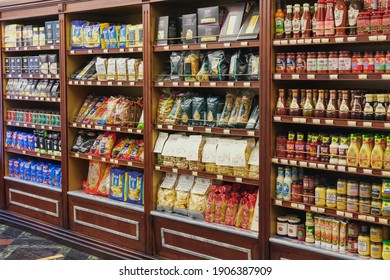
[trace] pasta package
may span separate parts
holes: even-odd
[[[76,122],[82,122],[84,119],[99,100],[99,97],[93,97],[92,95],[88,95],[78,113],[75,119]]]
[[[171,81],[183,81],[184,71],[184,59],[185,53],[173,52],[170,57],[170,63],[171,67],[170,68],[171,71],[170,76]]]
[[[254,93],[250,91],[243,91],[242,96],[241,103],[239,108],[237,117],[236,126],[238,128],[245,128],[249,120],[252,104],[254,97]]]
[[[225,102],[223,110],[220,118],[217,125],[219,127],[227,127],[229,122],[230,117],[234,107],[236,98],[237,96],[236,94],[232,92],[228,92],[225,97]]]
[[[110,173],[110,183],[109,198],[120,201],[125,201],[126,196],[125,193],[127,182],[126,182],[128,179],[126,170],[121,169],[117,168],[111,168]]]
[[[138,147],[138,142],[132,139],[127,139],[124,146],[120,151],[117,156],[118,159],[121,159],[130,160],[130,156],[133,151]]]
[[[259,179],[259,143],[258,141],[255,147],[252,151],[250,155],[249,162],[248,160],[249,168],[248,177],[251,178],[255,179]]]
[[[175,95],[171,94],[171,93],[167,91],[160,95],[160,96],[158,104],[157,117],[157,123],[162,124],[164,124],[168,116],[171,111],[175,101]]]
[[[103,135],[104,134],[99,134],[101,135],[98,135],[90,149],[89,153],[90,155],[94,155],[96,152],[96,151],[100,144],[101,139],[102,141]]]
[[[237,214],[240,200],[241,198],[240,194],[236,192],[233,192],[228,200],[225,217],[225,225],[234,226],[234,220]]]
[[[83,40],[85,48],[101,48],[100,37],[100,25],[98,24],[93,24],[89,25],[86,25],[84,28],[84,33],[83,31],[84,38]]]
[[[128,81],[136,81],[138,80],[139,70],[140,60],[138,59],[132,59],[134,58],[127,60]]]
[[[184,96],[183,94],[179,94],[175,100],[175,101],[170,112],[167,117],[165,123],[168,124],[178,124],[180,120],[181,110],[181,105],[183,98],[184,100]]]
[[[179,135],[174,143],[174,145],[172,145],[172,149],[171,154],[172,161],[175,167],[183,169],[188,169],[189,167],[189,162],[187,156],[188,151],[193,143],[191,142],[191,138],[187,136],[183,135]]]
[[[119,46],[120,48],[124,48],[129,47],[128,34],[128,30],[127,25],[122,25],[120,26],[119,39]]]
[[[195,183],[191,191],[191,194],[188,209],[188,216],[194,218],[196,218],[204,220],[204,216],[206,205],[207,198],[211,185],[211,180],[202,178],[196,178]]]
[[[129,181],[128,188],[126,193],[127,197],[126,201],[130,203],[141,205],[144,205],[144,197],[143,192],[144,184],[143,173],[131,171],[127,171],[127,176]]]
[[[117,80],[120,81],[127,81],[128,77],[127,66],[128,59],[126,58],[118,58],[117,61]]]
[[[132,103],[129,99],[125,98],[123,98],[119,103],[118,101],[116,108],[114,118],[114,125],[123,126],[130,124],[130,109],[132,105]]]
[[[156,142],[154,147],[154,151],[153,151],[156,156],[156,164],[161,165],[163,164],[163,159],[162,152],[164,148],[166,142],[169,136],[169,134],[164,132],[159,132],[159,135]]]
[[[105,133],[102,138],[96,150],[95,155],[109,158],[114,147],[114,146],[116,139],[116,134],[114,133]]]
[[[85,118],[84,118],[82,122],[85,124],[89,124],[90,122],[94,117],[96,113],[99,109],[104,103],[106,101],[106,97],[102,96],[104,97],[100,97],[98,101],[89,112]]]
[[[260,78],[260,68],[259,55],[257,54],[249,54],[248,57],[248,73],[247,80],[254,81],[258,81]]]
[[[257,200],[256,195],[248,194],[246,196],[246,201],[244,209],[242,213],[242,228],[247,230],[252,228],[252,224],[255,208],[255,204]]]
[[[119,38],[120,28],[122,27],[115,25],[111,26],[108,29],[109,36],[110,48],[119,48]]]
[[[212,127],[216,127],[217,123],[217,122],[220,118],[224,107],[224,103],[222,98],[219,96],[211,96],[207,98],[207,126]]]
[[[74,49],[81,49],[85,48],[84,43],[84,29],[89,23],[86,21],[80,21],[76,20],[71,22],[71,48]]]
[[[219,191],[218,186],[213,185],[211,188],[211,191],[207,199],[205,211],[205,222],[210,222],[210,223],[214,222],[215,207],[216,203],[216,198],[218,191]]]
[[[87,183],[85,186],[84,190],[86,193],[93,194],[98,194],[97,190],[105,171],[106,165],[105,163],[93,161],[90,161],[89,166]]]
[[[107,109],[108,103],[108,98],[105,98],[101,105],[92,117],[89,119],[88,124],[95,124],[93,125],[100,124],[101,119],[102,120],[105,120],[106,118]]]
[[[97,194],[103,196],[107,197],[109,196],[110,182],[110,176],[111,168],[114,166],[110,164],[107,164],[103,175],[98,186],[97,190]]]
[[[192,114],[193,112],[191,124],[194,126],[205,126],[206,122],[206,112],[207,108],[206,107],[207,105],[205,97],[201,96],[194,96],[192,99]]]
[[[239,118],[239,113],[241,105],[242,99],[243,98],[241,92],[236,98],[234,104],[233,109],[232,109],[228,124],[228,127],[235,128],[237,124],[238,116]]]
[[[227,60],[224,51],[216,51],[209,54],[208,53],[209,67],[209,77],[210,81],[223,81],[227,79],[229,69]]]
[[[181,102],[181,106],[180,123],[182,125],[188,125],[191,123],[192,113],[192,97],[190,97],[185,99]]]
[[[219,188],[219,193],[216,197],[215,202],[215,209],[214,222],[218,224],[224,224],[225,222],[225,218],[228,202],[228,200],[230,197],[231,186],[222,186],[220,187]]]
[[[253,143],[254,139],[250,139],[251,143],[248,142],[248,140],[238,140],[234,141],[232,148],[231,146],[230,159],[230,166],[233,167],[233,175],[239,177],[248,177],[249,169],[249,163],[248,165],[249,160],[252,150],[254,147]]]
[[[185,81],[196,81],[196,75],[198,74],[199,70],[199,54],[195,52],[191,52],[185,57],[184,62],[184,69]]]
[[[245,128],[247,130],[254,130],[257,122],[259,121],[259,105],[256,105],[252,110],[252,112]]]
[[[117,58],[110,58],[108,59],[107,74],[106,79],[109,80],[117,80]]]
[[[191,135],[188,142],[189,146],[186,153],[186,158],[188,162],[188,166],[189,170],[196,171],[202,171],[205,169],[205,165],[203,164],[202,159],[203,150],[205,143],[205,139],[200,135]]]
[[[216,161],[216,155],[219,138],[206,138],[206,140],[202,153],[202,161],[205,165],[205,168],[206,172],[216,174],[218,170],[217,168]]]
[[[111,96],[108,101],[107,108],[106,123],[104,124],[109,125],[114,125],[115,123],[115,118],[117,107],[121,100],[121,97],[117,97]]]
[[[239,50],[231,56],[229,70],[229,80],[236,81],[241,81],[245,80],[245,76],[247,72],[248,68],[247,55],[245,55],[243,51]]]
[[[97,57],[95,65],[96,68],[97,78],[100,81],[105,81],[107,78],[107,68],[108,62],[106,58]]]
[[[156,208],[158,211],[173,212],[173,209],[176,198],[176,194],[175,189],[177,183],[177,179],[178,175],[176,174],[170,173],[166,173],[164,178],[159,188],[157,196],[157,208]]]
[[[230,154],[233,148],[234,143],[235,145],[235,140],[231,139],[221,139],[223,138],[219,139],[217,149],[216,156],[217,174],[233,176],[234,172],[233,173],[233,169],[230,165]]]
[[[190,197],[190,192],[194,183],[195,178],[192,176],[184,175],[180,175],[177,185],[175,189],[176,193],[176,199],[174,205],[173,212],[185,215],[187,215],[187,211]]]
[[[200,69],[196,76],[196,80],[202,82],[208,82],[209,80],[209,63],[207,55],[204,55],[201,60],[202,62]]]

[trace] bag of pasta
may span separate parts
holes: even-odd
[[[184,73],[184,58],[186,54],[185,53],[173,52],[170,57],[170,70],[171,68],[170,77],[171,81],[183,81]]]
[[[158,165],[163,165],[164,157],[163,159],[162,152],[163,150],[166,142],[169,136],[169,134],[164,132],[159,132],[159,135],[155,144],[154,149],[155,158],[155,163]]]
[[[89,194],[98,194],[97,190],[100,182],[104,174],[105,168],[106,168],[106,164],[101,162],[91,161],[90,160],[89,166],[87,183],[83,186],[85,186],[84,191]]]
[[[258,81],[260,78],[260,68],[259,55],[257,54],[249,54],[248,57],[248,71],[247,80],[252,81]]]
[[[207,198],[211,185],[211,180],[207,179],[200,178],[196,178],[195,183],[191,191],[191,194],[188,209],[188,216],[190,217],[204,220],[204,216],[206,205]]]
[[[253,109],[247,124],[245,128],[247,130],[254,130],[259,119],[259,105],[255,105]]]
[[[252,104],[254,97],[254,93],[250,91],[244,91],[242,94],[241,104],[240,105],[237,118],[236,125],[237,128],[245,128],[249,120]]]
[[[128,98],[122,98],[122,100],[121,101],[117,103],[116,109],[114,113],[114,125],[120,126],[124,126],[130,123],[130,110],[132,103]]]
[[[211,97],[207,97],[207,126],[212,127],[216,127],[217,123],[217,122],[220,118],[224,107],[224,99],[219,96],[209,96]]]
[[[207,107],[206,98],[203,96],[194,96],[192,99],[192,114],[193,112],[191,124],[194,126],[205,126],[206,122],[206,109],[207,111],[206,105]]]
[[[243,178],[248,177],[249,169],[249,164],[248,164],[251,153],[255,145],[254,139],[250,139],[246,140],[236,140],[231,148],[230,159],[230,166],[233,167],[233,174],[234,176]]]
[[[221,50],[217,51],[215,51],[209,54],[208,53],[209,67],[209,77],[210,81],[224,81],[227,79],[229,68],[227,59],[225,55],[225,52]]]
[[[225,101],[225,103],[223,109],[220,119],[218,121],[217,126],[220,127],[227,127],[229,122],[230,117],[233,110],[237,94],[230,91],[226,94]]]
[[[115,123],[115,118],[117,107],[119,104],[121,100],[121,97],[117,97],[111,96],[108,101],[107,107],[106,124],[107,125],[114,125]]]
[[[217,149],[218,143],[219,138],[206,138],[206,140],[202,153],[202,163],[204,163],[206,172],[215,174],[217,173],[216,156]]]
[[[248,162],[249,166],[249,170],[248,175],[249,178],[258,179],[259,179],[259,143],[258,141],[255,147],[252,151]]]
[[[241,198],[240,194],[237,192],[233,192],[228,200],[228,201],[225,218],[225,225],[234,226],[234,220],[237,214],[240,200]]]
[[[186,150],[186,158],[188,162],[188,166],[189,170],[196,171],[202,171],[206,168],[202,161],[203,148],[205,144],[205,139],[200,135],[191,135],[188,142],[188,146]]]
[[[234,128],[237,126],[237,122],[241,105],[243,96],[242,95],[241,93],[236,97],[233,108],[231,112],[228,124],[228,127],[233,128]]]
[[[93,97],[92,95],[88,95],[79,111],[76,116],[75,121],[76,122],[82,122],[87,115],[88,115],[90,111],[96,104],[99,100],[99,97]]]
[[[256,194],[247,194],[246,196],[247,200],[245,204],[245,207],[242,214],[242,223],[241,227],[246,230],[251,229],[256,202],[257,198],[256,199]]]
[[[183,125],[190,125],[192,121],[192,97],[188,97],[190,98],[184,99],[181,103],[181,107],[180,124]]]
[[[174,205],[173,212],[184,215],[187,215],[188,211],[187,212],[190,196],[190,192],[194,183],[195,178],[192,176],[184,175],[180,175],[178,181],[177,185],[175,189],[176,193],[176,199]]]
[[[129,160],[130,158],[131,153],[138,147],[138,144],[136,140],[130,139],[126,139],[126,142],[122,149],[118,154],[116,158],[119,159]]]
[[[190,52],[189,54],[185,56],[184,63],[184,69],[185,81],[187,81],[191,82],[196,81],[196,75],[198,74],[199,70],[199,60],[200,62],[199,54],[196,52]]]
[[[128,188],[126,192],[127,198],[126,197],[126,202],[127,202],[140,205],[144,205],[144,194],[143,196],[144,181],[143,177],[144,177],[143,173],[139,172],[131,171],[127,171],[127,176],[129,181]]]
[[[106,101],[106,97],[102,96],[104,97],[100,97],[98,101],[89,112],[85,118],[83,119],[82,123],[87,124],[88,124],[93,120],[96,113],[103,105]]]
[[[226,139],[220,138],[218,142],[216,156],[217,174],[232,176],[234,175],[233,169],[230,165],[230,154],[235,141],[235,140],[230,139]]]
[[[71,22],[71,49],[81,49],[85,48],[84,43],[84,29],[89,23],[86,21],[80,21],[76,20]]]
[[[91,148],[90,147],[89,153],[90,155],[94,155],[96,152],[104,135],[105,134],[99,134],[95,140]]]
[[[178,124],[180,120],[181,110],[181,104],[184,97],[184,94],[178,94],[172,107],[172,108],[165,121],[166,124],[170,124],[175,125],[173,124]]]
[[[111,158],[115,159],[118,155],[123,149],[125,146],[127,142],[128,144],[129,139],[127,138],[122,138],[118,140],[115,146],[112,151],[111,156]]]
[[[200,69],[197,74],[196,76],[196,80],[202,82],[207,82],[210,80],[209,77],[209,63],[208,56],[203,54],[200,60],[202,61]]]
[[[158,211],[173,212],[173,209],[176,198],[176,194],[175,189],[177,182],[177,174],[170,173],[166,173],[164,178],[159,188],[157,195],[157,204],[156,208]]]
[[[177,154],[181,155],[181,151],[183,150],[185,146],[178,147],[180,146],[176,143],[178,143],[183,136],[184,135],[178,134],[171,134],[165,144],[162,152],[163,160],[163,166],[171,167],[175,167],[175,165],[177,161]]]
[[[214,218],[216,201],[216,197],[219,193],[219,189],[218,186],[213,185],[211,188],[211,191],[207,199],[205,211],[205,222],[210,222],[210,223],[214,222]]]
[[[101,121],[106,119],[108,103],[108,98],[105,98],[103,102],[94,115],[89,119],[89,123],[87,124],[94,124],[92,125],[101,124]]]
[[[160,96],[158,104],[157,115],[157,123],[159,124],[163,124],[165,123],[168,116],[172,109],[175,99],[176,96],[173,94],[168,90],[165,90]]]
[[[239,50],[231,56],[229,70],[229,80],[234,81],[241,81],[246,80],[245,74],[246,75],[247,74],[248,66],[247,55],[241,50]]]
[[[181,135],[180,137],[179,135],[175,143],[172,147],[173,147],[172,153],[171,154],[173,157],[174,166],[181,169],[188,169],[189,165],[189,162],[187,158],[187,152],[188,148],[191,148],[191,143],[188,142],[191,140],[189,136]]]
[[[113,165],[109,164],[107,164],[106,168],[102,177],[100,181],[99,185],[97,189],[97,194],[103,196],[107,197],[109,196],[110,182],[110,172]]]
[[[108,133],[108,132],[104,134],[101,140],[97,149],[96,150],[95,155],[109,158],[114,147],[114,146],[116,139],[116,134],[114,133]]]
[[[125,158],[127,161],[142,162],[143,162],[144,152],[144,144],[143,140],[137,140],[137,147],[131,152],[130,156]]]
[[[110,183],[109,198],[120,201],[125,201],[125,192],[128,179],[126,170],[121,169],[117,168],[111,168],[110,173]]]
[[[225,216],[229,198],[230,198],[231,186],[223,186],[219,187],[219,195],[216,196],[215,212],[214,221],[215,223],[220,224],[224,224],[225,222]]]

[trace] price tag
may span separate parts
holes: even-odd
[[[330,39],[328,38],[322,38],[321,41],[321,43],[329,43]]]
[[[337,170],[340,171],[345,172],[346,171],[346,167],[344,166],[337,166]]]
[[[164,86],[164,82],[159,82],[158,85],[160,86]]]
[[[300,118],[294,118],[291,120],[295,123],[300,123]]]
[[[243,85],[245,87],[251,87],[251,83],[249,82],[244,82]]]
[[[180,85],[179,84],[178,82],[173,82],[172,86],[176,87]]]
[[[390,123],[386,122],[384,124],[385,129],[386,128],[390,128]]]
[[[275,205],[279,206],[283,206],[283,201],[279,200],[275,200]]]
[[[182,48],[185,49],[185,50],[189,48],[188,45],[183,45]]]
[[[170,46],[168,45],[169,46],[165,46],[162,48],[166,51],[169,51],[170,50]],[[133,52],[134,51],[132,47],[130,50],[129,48],[129,52]]]
[[[358,215],[358,219],[361,220],[366,221],[367,220],[367,216],[363,215]]]
[[[207,44],[201,44],[200,47],[202,49],[207,49]]]
[[[187,127],[187,129],[189,132],[193,132],[194,128],[192,127]]]
[[[154,168],[158,171],[160,171],[160,166],[157,166]]]
[[[276,158],[272,158],[272,163],[274,163],[278,164],[279,162],[280,161]]]
[[[198,177],[196,176],[198,176],[198,172],[194,171],[192,172],[192,176]]]
[[[306,39],[304,40],[305,44],[311,44],[312,43],[312,39]]]
[[[130,86],[134,86],[135,84],[135,82],[130,82],[130,84],[129,82]]]
[[[281,45],[288,45],[289,41],[288,43],[288,40],[281,40]]]
[[[345,217],[349,218],[353,218],[353,214],[349,212],[345,212]]]
[[[138,129],[140,130],[137,130],[138,135],[139,134],[142,134],[142,130]]]
[[[318,168],[322,169],[326,169],[326,165],[324,164],[318,164]]]
[[[288,165],[288,160],[284,159],[282,159],[280,160],[281,164]]]
[[[123,84],[123,82],[117,82],[118,87],[119,86],[122,86]]]
[[[367,78],[367,74],[359,74],[358,77],[360,79],[366,80]]]
[[[224,43],[224,47],[230,47],[232,45],[229,43]]]
[[[104,162],[106,162],[107,159],[104,157],[103,157],[100,159]]]
[[[190,83],[188,82],[184,82],[184,86],[188,87],[189,85],[190,87]]]
[[[243,179],[241,178],[236,178],[236,182],[238,183],[242,183],[243,181]]]
[[[217,85],[217,83],[215,82],[210,82],[210,86],[212,87],[216,87]]]
[[[170,130],[173,130],[173,125],[169,125],[166,127]]]
[[[378,41],[386,41],[387,40],[387,36],[385,35],[378,35]]]
[[[18,47],[16,47],[15,50],[19,51],[21,49]]]
[[[317,208],[317,212],[321,213],[325,213],[325,208]]]
[[[297,44],[297,40],[291,40],[289,41],[290,45],[296,45]]]
[[[45,125],[44,127],[42,124],[41,129],[45,129]]]
[[[291,203],[291,207],[294,208],[298,208],[298,204],[294,203]]]
[[[20,124],[21,123],[17,122],[16,121],[15,126],[20,126]]]
[[[282,117],[278,116],[274,116],[274,121],[277,122],[281,122],[282,121]]]
[[[115,163],[115,160],[114,159],[110,159],[111,164],[112,163]]]
[[[224,176],[222,175],[217,175],[217,180],[223,180],[224,178]]]
[[[296,80],[300,78],[300,75],[298,74],[292,74],[291,77],[293,80]]]
[[[333,80],[337,80],[338,79],[338,75],[336,74],[331,74],[333,75],[329,75],[329,79]]]
[[[357,38],[358,37],[348,37],[347,40],[349,42],[356,42]]]
[[[317,44],[321,43],[321,39],[317,38],[315,39],[313,39],[313,43]]]
[[[383,171],[381,172],[383,177],[390,177],[390,172],[388,171]]]
[[[133,166],[133,162],[130,161],[128,162],[127,163],[128,166]]]
[[[103,52],[104,53],[108,53],[108,49],[104,49]]]
[[[92,54],[93,52],[93,50],[88,50],[88,54]]]
[[[121,48],[119,50],[120,54],[121,53],[125,52],[125,49]]]
[[[358,172],[357,171],[357,168],[353,167],[348,167],[348,171],[354,173]]]
[[[305,210],[305,205],[303,204],[298,204],[298,209]]]
[[[40,78],[44,78],[44,74],[43,76],[41,73]],[[20,75],[19,75],[20,77],[22,76]]]
[[[312,123],[315,124],[320,124],[321,122],[321,120],[319,119],[312,119]]]
[[[274,40],[274,45],[281,45],[281,40]]]
[[[178,173],[178,169],[177,168],[173,168],[172,171],[172,173]]]
[[[95,129],[99,130],[103,130],[103,126],[95,126]]]
[[[370,222],[375,222],[375,217],[371,216],[366,216],[366,220]]]
[[[119,128],[118,126],[116,129],[117,132],[120,132],[121,130],[120,126]]]
[[[296,166],[297,165],[297,161],[295,160],[290,160],[290,165],[295,165]]]
[[[22,151],[23,154],[26,154],[26,151]]]
[[[379,223],[386,225],[388,225],[388,219],[380,218],[379,219]]]
[[[338,43],[343,43],[344,42],[344,38],[342,37],[337,37],[336,39],[335,37],[335,42]]]
[[[363,126],[366,127],[372,127],[372,122],[363,122]]]
[[[26,124],[24,124],[24,127],[28,127],[28,125]]]
[[[312,168],[317,168],[317,164],[315,163],[313,163],[309,162],[309,167]]]
[[[158,130],[159,129],[162,129],[163,127],[163,125],[157,125]]]
[[[244,47],[244,46],[248,46],[249,45],[248,42],[244,41],[246,42],[241,42],[240,45]]]
[[[54,49],[56,47],[53,45],[49,47],[51,48],[49,49]]]
[[[344,217],[345,213],[342,211],[336,211],[336,215],[339,216]]]
[[[92,85],[92,83],[93,82],[89,81],[88,80],[87,85]]]
[[[39,153],[37,153],[36,156],[39,157],[42,155]]]
[[[310,209],[310,211],[314,212],[318,212],[318,208],[314,206],[311,206]]]
[[[95,83],[98,85],[99,87],[102,83],[99,81]]]
[[[107,131],[111,131],[112,129],[112,127],[108,126],[106,128]]]
[[[297,43],[300,44],[304,44],[305,42],[305,40],[304,39],[301,39],[297,40]]]
[[[308,74],[310,75],[307,75],[307,79],[312,80],[313,78],[314,80],[316,76],[312,74]]]
[[[274,79],[280,80],[282,77],[282,75],[280,74],[274,74]]]
[[[335,170],[335,165],[328,164],[327,167],[328,170]]]
[[[254,137],[255,135],[255,131],[247,131],[247,135],[250,136]]]
[[[92,160],[92,156],[90,155],[88,155],[88,159],[91,160]]]
[[[33,128],[37,127],[35,125],[31,125],[32,129]]]
[[[376,36],[369,36],[369,41],[378,41],[378,37]]]
[[[87,126],[85,124],[81,124],[82,128],[85,128]]]
[[[370,169],[363,169],[363,173],[368,175],[372,175],[372,170]]]
[[[352,127],[356,127],[356,121],[348,121],[347,124],[348,122],[348,126]]]
[[[80,157],[79,153],[75,153],[75,157],[79,158]]]
[[[334,120],[325,120],[325,123],[328,125],[333,125],[334,124]]]
[[[110,80],[108,83],[109,86],[112,86],[113,84],[112,80],[111,82]]]
[[[130,48],[129,47],[128,52],[134,52],[134,48]],[[169,46],[165,46],[164,49],[164,50],[168,50],[171,48]]]
[[[234,87],[235,83],[233,82],[229,82],[227,83],[228,87]]]
[[[208,133],[212,133],[212,129],[210,128],[205,128],[205,132]]]
[[[73,50],[70,51],[71,54],[75,54],[75,51]]]
[[[228,129],[224,129],[223,132],[223,134],[230,135],[230,130]]]
[[[390,75],[388,74],[382,74],[382,79],[385,80],[390,80]]]

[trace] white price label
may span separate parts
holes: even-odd
[[[240,45],[244,47],[249,45],[249,43],[245,41],[246,42],[241,42]]]
[[[127,163],[128,166],[133,166],[133,162],[130,161],[128,162]]]
[[[298,209],[305,210],[305,205],[303,204],[298,204]]]
[[[326,169],[326,165],[324,164],[320,164],[319,162],[318,167],[318,168],[322,169]]]
[[[187,129],[189,132],[193,132],[194,130],[194,128],[190,126],[191,127],[187,127]]]
[[[169,46],[164,46],[163,50],[164,49],[166,51],[170,50],[170,46],[168,45]],[[134,51],[132,47],[130,50],[129,48],[129,52],[133,52]]]
[[[189,87],[190,85],[190,83],[188,82],[184,82],[184,86]]]
[[[297,40],[297,43],[300,44],[304,44],[305,42],[305,40],[304,39],[301,39]]]
[[[174,82],[173,81],[172,86],[176,87],[180,85],[179,84],[178,82]]]
[[[345,172],[346,171],[346,167],[344,166],[337,166],[337,170],[340,171]]]
[[[317,44],[321,43],[321,39],[317,38],[315,38],[314,40],[313,38],[313,43]]]
[[[118,126],[116,129],[117,132],[120,132],[121,130],[120,126],[119,128]]]
[[[387,40],[387,36],[385,35],[378,35],[378,41],[386,41]]]
[[[325,120],[325,123],[328,125],[333,125],[334,124],[334,120]]]
[[[173,125],[169,125],[168,124],[167,129],[172,130],[173,130]]]
[[[112,129],[112,127],[107,126],[106,129],[107,131],[111,131]]]
[[[212,87],[216,87],[217,85],[217,83],[215,82],[210,82],[210,86]]]
[[[103,130],[103,126],[95,126],[95,129],[99,130]]]
[[[297,44],[297,40],[291,40],[289,41],[290,45],[296,45]]]
[[[274,45],[281,45],[281,40],[274,40]]]
[[[390,172],[388,171],[381,171],[382,176],[385,177],[389,178],[390,176]]]
[[[305,39],[304,42],[306,44],[311,44],[312,43],[312,39]]]
[[[250,136],[254,137],[255,135],[255,131],[247,131],[247,135]]]
[[[371,216],[366,216],[366,220],[370,222],[375,222],[375,217]]]
[[[230,47],[232,45],[229,43],[224,43],[224,47]]]
[[[287,40],[281,40],[281,45],[288,45],[289,41]]]
[[[228,129],[224,129],[223,132],[223,134],[230,135],[230,130]]]
[[[275,200],[275,205],[279,206],[283,206],[283,201],[279,200]]]
[[[223,180],[224,178],[224,176],[222,175],[217,175],[217,180]]]
[[[317,212],[321,213],[325,213],[325,208],[319,208],[318,206],[317,211]]]
[[[335,42],[338,43],[343,43],[344,42],[344,38],[342,37],[337,37],[336,39],[335,37]]]
[[[309,167],[312,168],[317,168],[317,164],[315,163],[313,163],[309,162]]]
[[[329,43],[330,39],[328,38],[322,38],[321,41],[321,43]]]
[[[353,214],[349,212],[345,212],[345,217],[349,218],[353,218]]]
[[[312,123],[315,124],[320,124],[321,122],[321,120],[319,119],[312,119]]]
[[[122,86],[123,84],[123,82],[117,82],[118,87],[119,86]]]
[[[28,127],[28,125],[26,124],[24,124],[24,127]]]
[[[164,86],[164,82],[159,82],[158,85],[160,86]]]
[[[88,159],[91,160],[92,160],[92,156],[90,155],[88,155]]]
[[[235,85],[235,83],[233,82],[229,82],[227,83],[228,87],[234,87]]]
[[[282,77],[282,75],[280,74],[274,74],[274,79],[280,80]]]
[[[183,45],[182,48],[185,49],[185,50],[189,48],[188,45]]]
[[[161,170],[160,166],[156,166],[155,168],[158,172],[159,171]]]
[[[344,217],[345,213],[346,212],[340,211],[336,211],[336,215],[339,216]]]
[[[349,42],[356,42],[357,38],[358,37],[348,37],[347,40]]]
[[[328,170],[335,170],[335,165],[328,164],[327,167]]]
[[[23,154],[26,154],[26,151],[22,151]]]
[[[106,162],[107,159],[104,157],[101,158],[102,162]]]
[[[178,169],[177,168],[173,168],[172,171],[172,173],[178,173]]]
[[[157,125],[158,130],[159,129],[162,129],[163,127],[163,125]]]
[[[205,128],[205,132],[208,133],[212,133],[212,129],[210,128]]]
[[[390,75],[388,74],[382,74],[382,79],[385,80],[390,80]]]
[[[357,168],[353,167],[348,167],[348,171],[354,173],[358,172],[357,171]]]
[[[363,122],[363,126],[366,127],[372,127],[372,122]]]
[[[125,49],[121,48],[120,47],[119,52],[123,53],[124,51],[125,53]]]
[[[207,44],[201,44],[200,47],[202,49],[207,49]]]
[[[356,121],[348,121],[348,126],[352,127],[356,127]]]
[[[329,75],[329,79],[333,80],[337,80],[338,79],[338,75],[336,74],[331,74],[333,75]]]
[[[135,82],[129,82],[130,87],[131,86],[134,86],[135,84]]]
[[[298,204],[296,203],[291,203],[291,207],[294,208],[298,208]]]
[[[368,175],[372,175],[372,170],[370,169],[363,169],[363,173]]]
[[[93,52],[93,50],[88,50],[88,54],[92,54]]]
[[[380,218],[379,219],[379,223],[386,225],[388,225],[388,219]]]
[[[104,53],[108,53],[108,49],[104,49],[103,52]]]
[[[245,87],[251,87],[251,83],[249,82],[244,82],[243,85]]]
[[[274,121],[277,122],[281,122],[282,121],[282,117],[278,116],[274,116]]]
[[[241,178],[236,178],[236,182],[238,183],[242,183],[243,181],[243,179]]]
[[[92,125],[87,125],[87,128],[91,129],[92,127]]]
[[[367,78],[367,74],[359,74],[358,77],[360,79],[366,80]]]
[[[79,158],[81,156],[79,155],[81,154],[77,153],[76,152],[75,157]]]
[[[289,164],[288,160],[284,159],[282,159],[280,160],[281,164],[288,165]]]
[[[130,48],[129,47],[128,52],[134,52],[134,48]],[[171,48],[169,46],[165,46],[164,49],[164,50],[168,50]]]
[[[300,77],[300,75],[298,74],[292,74],[291,77],[293,80],[298,80]]]
[[[310,209],[310,211],[314,212],[318,212],[318,208],[314,206],[311,206]]]
[[[369,36],[369,41],[378,41],[378,37],[376,36]]]
[[[198,177],[196,176],[198,176],[198,172],[194,171],[192,172],[192,176]]]
[[[367,216],[363,215],[358,215],[358,219],[361,220],[366,221],[367,220]]]
[[[297,161],[295,160],[290,160],[290,165],[298,166],[297,165]]]
[[[112,80],[111,82],[110,80],[108,83],[109,86],[112,86],[113,84]]]
[[[307,79],[311,80],[315,79],[316,76],[312,74],[308,74],[307,77]]]

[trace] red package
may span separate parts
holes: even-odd
[[[214,222],[220,224],[224,224],[225,220],[226,211],[229,198],[230,198],[231,186],[223,186],[219,188],[220,195],[216,197],[215,214],[215,218]]]
[[[210,194],[206,203],[205,214],[205,221],[210,223],[214,222],[215,205],[216,201],[215,202],[216,196],[216,194],[218,190],[218,188],[217,186],[213,186],[212,185]]]
[[[242,228],[245,229],[250,229],[251,227],[256,201],[256,195],[248,194],[246,196],[246,201],[243,213],[242,224]]]
[[[225,225],[233,226],[234,224],[234,219],[236,216],[238,210],[239,204],[241,197],[239,193],[235,192],[233,192],[230,199],[228,201],[225,218]]]

